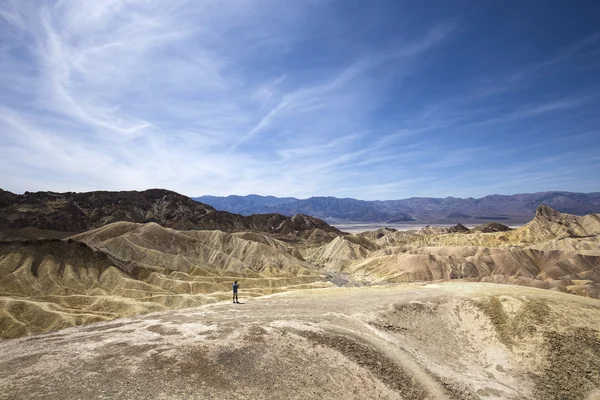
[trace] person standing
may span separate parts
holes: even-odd
[[[233,284],[232,286],[233,294],[233,303],[238,303],[239,305],[238,297],[238,293],[239,285],[236,280]]]

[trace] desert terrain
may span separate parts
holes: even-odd
[[[354,234],[344,233],[310,216],[240,216],[215,210],[168,191],[119,193],[119,207],[111,205],[111,192],[96,194],[40,194],[5,196],[0,212],[3,239],[0,243],[0,342],[1,353],[0,398],[284,398],[513,399],[598,399],[600,386],[600,215],[575,216],[540,205],[533,220],[515,230],[495,222],[469,229],[460,225],[401,231],[386,228]],[[231,282],[240,280],[242,304],[231,304]]]
[[[302,290],[242,300],[242,304],[217,303],[183,310],[155,313],[0,342],[0,398],[59,399],[87,398],[168,399],[278,399],[282,398],[305,399],[598,399],[600,384],[600,304],[598,300],[535,288],[483,283],[452,282],[439,284],[401,284],[382,286]]]

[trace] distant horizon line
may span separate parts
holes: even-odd
[[[563,190],[553,190],[530,192],[525,192],[509,194],[492,193],[479,197],[470,196],[466,197],[459,197],[450,195],[445,197],[423,196],[416,196],[396,198],[368,200],[352,197],[340,197],[328,195],[319,195],[307,197],[282,196],[270,195],[262,195],[254,193],[243,195],[234,194],[224,195],[213,195],[207,194],[198,196],[185,194],[171,189],[157,187],[140,190],[135,189],[131,190],[103,190],[81,191],[71,191],[59,192],[50,190],[26,191],[21,193],[8,190],[0,187],[0,191],[4,191],[18,195],[23,195],[27,193],[57,193],[61,194],[68,193],[82,193],[105,192],[113,193],[122,192],[144,192],[152,190],[163,190],[175,193],[194,199],[198,199],[204,197],[221,198],[238,197],[242,198],[252,196],[262,197],[265,198],[270,197],[280,199],[306,200],[318,198],[333,198],[343,200],[348,199],[362,201],[392,201],[414,199],[447,199],[451,198],[456,199],[480,199],[493,196],[502,196],[509,197],[521,195],[531,195],[557,193],[591,195],[600,194],[600,192],[578,192]]]
[[[245,195],[238,195],[232,194],[223,196],[213,195],[189,196],[195,199],[205,197],[221,198],[238,197],[247,197],[251,196],[266,197],[271,197],[280,199],[284,199],[307,200],[317,198],[334,198],[342,200],[347,199],[363,201],[389,201],[415,199],[447,199],[451,198],[464,200],[467,199],[475,199],[475,200],[493,196],[502,196],[509,197],[521,195],[530,195],[555,193],[576,194],[591,195],[600,194],[600,192],[578,192],[562,190],[546,190],[548,191],[525,192],[510,194],[503,194],[497,193],[489,194],[479,197],[470,196],[466,197],[448,196],[443,197],[425,196],[415,196],[399,198],[368,200],[351,197],[321,196],[312,196],[304,198],[289,196],[261,195],[253,193]]]

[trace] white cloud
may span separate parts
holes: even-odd
[[[0,3],[0,35],[11,40],[0,41],[0,168],[5,172],[0,187],[14,191],[45,190],[141,189],[160,186],[191,195],[211,194],[216,195],[256,193],[304,197],[308,194],[336,194],[373,196],[402,192],[412,186],[424,192],[432,181],[443,187],[431,174],[465,163],[482,147],[474,144],[458,150],[448,142],[438,143],[425,136],[443,129],[449,131],[474,114],[463,110],[478,96],[445,97],[418,110],[411,108],[388,111],[394,117],[381,122],[376,112],[389,101],[390,82],[397,86],[420,72],[428,55],[447,45],[460,28],[454,19],[401,35],[381,46],[342,46],[328,35],[330,29],[341,37],[355,26],[335,26],[335,20],[315,33],[314,16],[326,11],[326,2],[257,0],[160,1],[156,0],[65,0],[36,3],[13,0]],[[508,118],[513,120],[576,108],[581,98],[571,97],[515,110]],[[312,52],[308,42],[315,46],[327,42],[326,50]],[[591,45],[593,37],[579,47]]]

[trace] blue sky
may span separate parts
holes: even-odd
[[[198,1],[172,0],[38,1],[2,0],[0,8],[0,187],[16,192],[39,191],[141,190],[157,186],[189,195],[257,194],[302,197],[326,195],[364,199],[393,199],[417,196],[460,197],[556,190],[589,192],[600,191],[600,3],[593,1],[440,1],[214,0]]]

